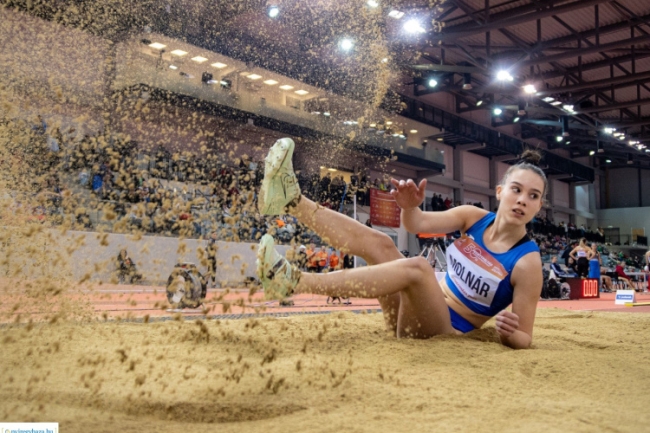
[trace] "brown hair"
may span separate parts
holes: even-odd
[[[505,185],[507,179],[512,172],[517,169],[526,170],[531,170],[540,176],[544,182],[544,190],[542,193],[542,198],[543,200],[548,188],[548,182],[545,174],[541,168],[538,165],[542,157],[541,153],[539,151],[531,149],[526,149],[521,155],[517,163],[508,168],[501,181],[500,185]]]

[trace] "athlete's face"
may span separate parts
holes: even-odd
[[[499,213],[503,215],[510,221],[526,224],[542,209],[542,197],[544,190],[544,180],[536,173],[531,170],[521,169],[516,169],[506,179],[504,185],[498,185],[496,191],[497,200],[500,200]]]

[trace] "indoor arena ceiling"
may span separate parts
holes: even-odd
[[[417,0],[413,1],[319,0],[238,1],[196,0],[29,0],[5,0],[4,4],[118,41],[148,31],[178,38],[203,48],[219,52],[332,91],[399,110],[401,92],[435,105],[440,95],[451,94],[456,100],[456,114],[474,119],[478,111],[490,116],[493,128],[524,139],[537,138],[547,143],[548,148],[564,148],[568,157],[593,155],[595,166],[650,166],[650,142],[650,0]],[[344,37],[352,44],[347,54],[342,52]],[[277,6],[277,16],[270,17],[269,10]]]

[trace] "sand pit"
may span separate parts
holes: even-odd
[[[645,332],[650,325],[650,315],[630,313],[579,313],[545,309],[539,311],[533,350],[513,351],[499,344],[492,324],[465,337],[440,337],[425,341],[397,340],[384,333],[381,315],[344,312],[313,316],[217,321],[161,321],[149,323],[108,323],[5,326],[0,331],[1,348],[0,417],[3,421],[58,421],[63,432],[215,430],[257,432],[290,431],[371,431],[592,432],[597,431],[634,432],[647,431],[650,416],[646,410],[650,370]]]

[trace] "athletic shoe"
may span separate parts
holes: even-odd
[[[271,148],[265,160],[265,172],[261,187],[259,208],[261,213],[267,215],[280,215],[285,213],[285,207],[292,202],[300,198],[300,191],[296,176],[293,170],[292,157],[295,145],[292,139],[288,138],[283,138],[278,140]]]
[[[267,234],[262,237],[257,254],[257,275],[264,289],[265,298],[270,299],[283,299],[292,294],[294,289],[298,283],[300,278],[300,271],[294,268],[287,259],[280,255],[274,248],[274,240],[271,235]]]

